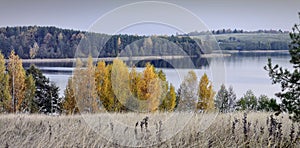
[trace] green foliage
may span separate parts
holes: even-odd
[[[11,98],[9,84],[9,76],[6,72],[5,61],[4,57],[0,52],[0,112],[4,112],[10,110],[11,106]]]
[[[228,100],[229,106],[228,104],[229,110],[230,112],[235,111],[236,105],[236,97],[237,99],[235,92],[234,93],[233,88],[231,85],[228,90]]]
[[[229,87],[228,91],[223,83],[221,86],[221,87],[216,96],[215,104],[219,111],[223,113],[230,112],[235,110],[236,102],[236,96],[234,92],[232,87]]]
[[[221,87],[216,96],[215,104],[218,109],[221,111],[219,112],[225,113],[228,108],[228,103],[227,105],[228,99],[228,92],[224,84],[222,84]]]
[[[266,111],[273,111],[271,112],[277,111],[279,110],[279,106],[276,101],[276,100],[272,98],[272,99],[269,98],[265,95],[261,95],[258,99],[258,105],[257,110]]]
[[[26,84],[25,99],[23,105],[24,110],[30,113],[37,113],[38,111],[38,107],[36,103],[34,102],[36,89],[35,82],[35,81],[32,75],[30,74],[26,77],[25,84]]]
[[[283,90],[275,95],[280,98],[282,103],[280,105],[280,111],[277,113],[283,112],[287,112],[289,113],[291,118],[295,121],[300,121],[300,82],[299,84],[300,76],[300,24],[293,26],[293,32],[289,34],[292,41],[290,45],[290,50],[289,50],[291,58],[290,62],[293,66],[293,70],[283,69],[283,68],[278,66],[278,65],[273,66],[272,63],[271,59],[268,60],[268,65],[264,67],[268,72],[273,84],[280,84],[282,89]]]
[[[253,94],[252,90],[248,90],[244,95],[237,103],[237,109],[240,110],[257,110],[257,99],[255,95]]]
[[[58,95],[59,89],[54,83],[50,83],[49,79],[45,77],[41,71],[33,65],[31,65],[27,71],[26,70],[27,75],[32,75],[33,78],[35,82],[35,86],[36,88],[34,102],[38,107],[39,112],[46,113],[60,113],[61,111],[61,99]]]
[[[176,103],[176,94],[174,86],[171,84],[170,83],[170,88],[166,95],[166,96],[162,101],[159,107],[160,109],[160,111],[173,111],[175,107]]]

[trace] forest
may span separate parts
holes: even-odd
[[[13,49],[22,59],[47,58],[73,58],[81,55],[75,55],[78,47],[86,48],[83,50],[94,54],[95,52],[100,57],[116,57],[121,51],[126,49],[130,51],[130,55],[139,56],[155,55],[151,49],[160,49],[161,53],[167,53],[170,55],[178,55],[178,53],[174,53],[167,42],[162,42],[155,36],[151,37],[134,35],[109,35],[98,33],[61,29],[54,27],[49,27],[28,26],[24,27],[4,27],[0,28],[0,50],[6,59],[7,59]],[[188,37],[178,37],[173,35],[171,36],[160,36],[159,38],[172,42],[181,48],[190,56],[199,56],[202,52],[196,41]],[[145,38],[144,42],[138,41]]]
[[[288,50],[288,45],[290,41],[288,33],[280,31],[264,31],[250,32],[239,30],[224,30],[212,31],[212,33],[204,33],[192,32],[184,35],[158,36],[144,36],[120,34],[116,35],[111,35],[89,32],[64,29],[53,27],[27,26],[21,27],[4,27],[0,28],[0,50],[6,59],[7,59],[13,49],[22,59],[33,59],[37,58],[41,59],[50,58],[72,58],[81,56],[85,54],[84,51],[100,57],[118,57],[122,51],[127,50],[126,55],[131,56],[165,55],[183,55],[174,49],[174,45],[175,45],[182,49],[188,56],[194,57],[198,57],[202,54],[212,52],[210,51],[204,51],[200,46],[204,46],[207,36],[213,34],[221,49],[226,50]],[[76,53],[77,49],[84,48],[83,52]]]

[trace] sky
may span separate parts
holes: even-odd
[[[106,26],[101,26],[100,32],[111,29],[115,27],[119,27],[114,33],[119,32],[133,34],[175,34],[175,32],[186,32],[200,30],[187,19],[189,15],[198,18],[201,23],[205,25],[208,30],[227,29],[241,29],[249,31],[264,29],[268,30],[270,29],[290,31],[293,25],[299,22],[298,12],[300,12],[300,0],[211,0],[164,0],[162,4],[171,3],[170,7],[163,10],[154,5],[146,5],[147,7],[137,5],[138,9],[125,7],[132,3],[139,2],[136,0],[90,0],[88,1],[76,0],[0,0],[0,27],[13,26],[26,26],[30,25],[47,26],[55,26],[61,28],[89,31],[96,24],[106,22]],[[170,20],[169,23],[173,23],[176,25],[170,24],[153,23],[135,24],[128,25],[127,20],[132,18],[130,11],[132,11],[139,17],[146,21],[149,17],[161,14],[163,18]],[[100,19],[122,10],[117,17],[104,20]],[[178,25],[190,26],[182,30]],[[186,14],[176,10],[181,9],[188,13]],[[122,24],[118,26],[112,26],[116,24]],[[152,10],[147,12],[147,9]],[[122,25],[127,25],[122,28]],[[178,22],[173,22],[175,20]]]

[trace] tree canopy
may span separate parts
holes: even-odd
[[[277,93],[276,96],[280,98],[282,102],[280,105],[280,109],[279,112],[287,112],[289,113],[291,118],[295,121],[300,121],[300,28],[300,24],[296,24],[293,28],[293,32],[290,33],[290,38],[292,39],[289,52],[291,57],[290,63],[293,65],[293,68],[289,70],[290,69],[285,69],[276,64],[274,67],[270,58],[268,61],[268,65],[264,67],[268,72],[273,84],[280,84],[282,91]],[[299,16],[300,18],[300,14],[299,12]]]

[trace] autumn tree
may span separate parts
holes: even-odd
[[[87,83],[88,95],[89,93],[88,98],[89,102],[91,102],[92,112],[98,112],[99,110],[99,103],[97,97],[96,89],[95,78],[95,66],[93,64],[93,60],[91,56],[89,56],[87,60],[86,73],[87,75],[86,80],[87,78]]]
[[[155,69],[154,66],[149,63],[147,63],[145,68],[142,74],[142,79],[138,82],[137,87],[138,85],[138,97],[141,101],[140,102],[140,110],[144,111],[148,111],[152,112],[157,110],[160,102],[162,91],[162,89],[161,84]]]
[[[104,85],[103,89],[104,88],[102,93],[104,94],[104,98],[103,98],[106,102],[107,108],[106,106],[107,111],[116,111],[116,108],[114,107],[118,106],[114,103],[116,103],[115,96],[112,89],[111,76],[112,69],[112,65],[110,63],[108,66],[107,64],[105,71],[106,69],[105,74],[106,74],[105,77]]]
[[[139,106],[138,91],[138,83],[141,79],[142,78],[141,74],[137,72],[135,67],[133,67],[130,72],[129,74],[129,78],[130,82],[129,80],[130,95],[126,103],[126,107],[131,110],[133,111],[137,111],[139,110]]]
[[[103,107],[108,111],[111,112],[118,112],[126,110],[126,104],[128,97],[129,99],[130,91],[129,72],[127,67],[125,63],[119,59],[115,59],[112,64],[106,65],[104,61],[100,61],[97,65],[95,74],[95,78],[97,94]]]
[[[214,99],[215,93],[213,90],[212,82],[210,82],[207,75],[205,73],[201,78],[199,83],[198,92],[198,100],[197,109],[204,111],[210,111],[215,109],[214,103]]]
[[[78,105],[78,107],[80,110],[80,112],[83,112],[84,106],[87,104],[83,101],[85,101],[85,97],[81,91],[81,90],[85,88],[83,88],[86,82],[84,82],[84,77],[83,64],[81,60],[79,59],[77,59],[76,62],[76,68],[74,69],[73,76],[73,85],[75,98]]]
[[[106,77],[107,76],[106,71],[107,73],[106,69],[106,65],[104,61],[99,61],[97,64],[95,72],[95,76],[96,88],[97,95],[101,101],[102,103],[102,105],[105,101],[103,100],[105,95],[104,93]]]
[[[98,112],[99,110],[99,105],[97,101],[96,87],[95,80],[95,68],[93,65],[93,60],[91,56],[89,56],[87,60],[85,68],[80,58],[79,60],[78,58],[76,62],[76,67],[74,72],[73,81],[75,93],[75,97],[79,108],[81,112],[85,112],[89,113]]]
[[[12,98],[12,112],[17,112],[21,111],[21,106],[25,98],[25,91],[26,87],[25,80],[26,74],[25,76],[25,71],[22,65],[22,61],[17,54],[16,56],[14,51],[12,51],[9,58],[8,67],[8,71],[10,78],[10,90]]]
[[[166,79],[166,76],[162,70],[159,70],[157,73],[158,77],[160,80],[161,85],[162,89],[161,96],[161,101],[159,107],[160,111],[170,110],[169,103],[170,96],[168,88],[169,86],[167,85],[169,85]]]
[[[193,71],[189,71],[187,75],[184,78],[183,82],[182,82],[178,91],[178,101],[177,109],[180,111],[194,111],[196,107],[197,95],[197,77],[195,72]]]
[[[108,111],[110,112],[115,111],[115,107],[114,109],[115,104],[114,95],[112,90],[111,79],[111,75],[112,65],[106,65],[104,61],[100,61],[99,63],[98,61],[97,67],[95,73],[96,91],[102,106]]]
[[[72,78],[69,78],[68,81],[66,88],[64,92],[64,100],[62,104],[63,108],[67,115],[68,114],[74,114],[79,113],[79,110],[77,106],[74,92],[74,87],[73,83]]]
[[[160,83],[162,91],[161,92],[161,98],[164,99],[166,98],[166,95],[169,89],[169,85],[167,80],[166,75],[162,70],[160,70],[156,72],[158,76]]]
[[[98,62],[95,73],[96,91],[102,106],[108,111],[111,112],[130,111],[128,110],[138,111],[153,112],[159,109],[159,105],[162,100],[166,100],[165,103],[168,108],[165,110],[171,110],[175,107],[175,103],[176,97],[173,85],[169,92],[168,89],[168,84],[166,80],[165,74],[161,71],[156,71],[153,65],[147,63],[145,68],[143,72],[137,72],[134,66],[130,72],[127,66],[122,60],[115,59],[112,64],[106,65],[104,61]]]
[[[128,99],[130,95],[129,76],[129,72],[128,68],[124,62],[118,59],[114,59],[113,61],[111,75],[112,90],[114,95],[114,105],[115,111],[119,111],[126,110],[126,107],[125,107],[127,100]]]
[[[160,110],[163,111],[173,111],[176,105],[176,94],[174,86],[171,84],[170,83],[170,88],[167,93],[165,98],[162,101],[160,105]]]
[[[6,72],[5,61],[4,57],[0,52],[0,112],[7,112],[11,111],[11,98],[9,86],[9,76]]]

